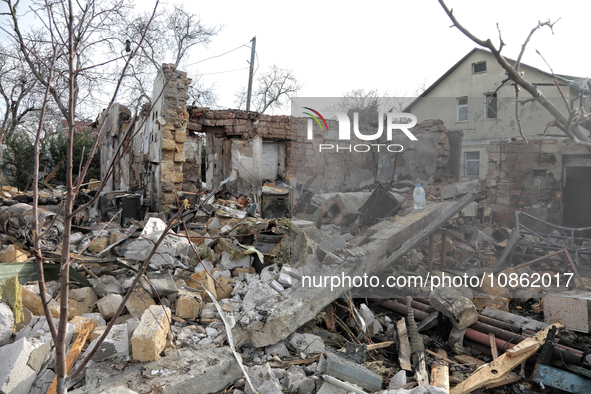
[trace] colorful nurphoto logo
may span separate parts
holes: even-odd
[[[327,131],[328,129],[328,127],[326,122],[323,116],[317,111],[311,108],[307,107],[302,107],[312,112],[318,116],[318,117],[312,114],[307,112],[305,112],[303,113],[313,118],[317,123],[321,129],[322,130],[324,129],[318,118],[319,117],[322,121]]]

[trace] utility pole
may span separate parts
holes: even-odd
[[[246,111],[248,112],[250,109],[252,86],[252,85],[254,66],[255,55],[256,49],[256,36],[250,41],[252,42],[251,51],[251,58],[250,63],[249,78],[247,94]]]

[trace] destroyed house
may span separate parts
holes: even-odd
[[[129,147],[122,156],[105,191],[136,192],[143,194],[143,204],[151,211],[159,211],[176,205],[177,192],[194,193],[202,189],[213,190],[225,179],[232,179],[224,188],[234,195],[248,195],[259,192],[265,183],[279,181],[301,192],[304,185],[317,192],[333,192],[364,189],[378,180],[386,184],[396,178],[427,181],[449,176],[448,164],[450,153],[447,131],[441,122],[428,121],[415,127],[412,132],[419,135],[422,143],[408,144],[404,135],[404,144],[413,148],[399,154],[388,152],[350,152],[335,151],[318,153],[320,144],[339,144],[336,136],[315,126],[312,140],[307,137],[307,119],[293,116],[274,116],[238,110],[217,110],[187,106],[189,79],[186,74],[165,64],[155,81],[152,100],[156,105],[148,116],[150,104],[146,104],[134,124],[133,137],[124,134],[132,118],[130,111],[125,107],[116,103],[109,114],[103,114],[101,122],[106,123],[107,137],[103,139],[101,147],[101,167],[104,174],[111,160],[122,155],[115,150],[124,137]],[[329,128],[335,131],[338,127],[335,120],[328,120]],[[350,143],[364,142],[354,137]],[[450,154],[460,154],[457,149]]]

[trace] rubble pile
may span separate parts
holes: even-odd
[[[135,202],[135,198],[115,191],[103,194],[95,211],[73,228],[70,247],[72,263],[66,343],[70,354],[76,354],[75,370],[87,356],[92,359],[68,385],[71,393],[329,393],[526,393],[591,392],[590,294],[580,273],[590,242],[580,237],[569,242],[567,231],[556,227],[546,233],[523,230],[523,222],[512,229],[486,222],[477,181],[426,187],[427,205],[422,211],[412,208],[412,183],[398,182],[359,192],[320,194],[301,188],[292,190],[281,185],[265,186],[258,197],[232,196],[223,190],[194,195],[167,213],[147,212],[144,216],[117,209],[124,199]],[[55,348],[43,307],[31,245],[29,204],[4,202],[0,209],[2,249],[0,253],[0,393],[47,393],[55,383]],[[48,310],[58,325],[61,296],[54,267],[58,267],[63,226],[58,215],[46,209],[44,254]],[[365,273],[381,278],[422,278],[418,285],[366,286],[314,282],[331,275],[361,276]],[[552,282],[542,288],[531,286],[535,275]],[[147,269],[130,292],[135,277],[145,264]],[[283,203],[293,191],[294,207]]]

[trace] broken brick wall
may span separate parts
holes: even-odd
[[[452,177],[449,166],[450,152],[449,133],[442,120],[425,120],[409,130],[418,139],[414,142],[401,132],[393,135],[392,143],[397,143],[405,148],[401,153],[384,153],[379,157],[378,180],[383,183],[389,182],[395,172],[396,180],[409,180],[415,183],[423,184],[437,182]]]
[[[563,213],[563,199],[564,167],[569,158],[579,155],[589,155],[588,151],[566,139],[541,139],[529,141],[528,145],[523,141],[509,141],[492,142],[488,148],[488,171],[486,180],[487,194],[485,215],[490,216],[493,222],[503,225],[514,226],[514,215],[516,210],[520,210],[553,224],[562,225]]]
[[[163,208],[172,205],[176,205],[176,191],[182,191],[184,154],[184,143],[186,139],[186,129],[189,115],[187,110],[188,88],[191,82],[186,73],[173,69],[171,65],[163,64],[163,76],[169,81],[164,88],[161,105],[161,116],[166,123],[162,126],[162,156],[160,165],[161,183],[161,193],[160,202]]]
[[[191,82],[186,73],[174,69],[172,65],[164,64],[154,83],[152,101],[154,105],[152,111],[148,114],[151,104],[144,105],[135,126],[134,132],[135,136],[130,147],[131,156],[130,160],[129,181],[123,190],[144,192],[144,203],[152,211],[168,210],[171,206],[176,205],[176,192],[183,190],[183,165],[185,161],[185,146],[188,115],[186,102],[188,98],[188,87]]]
[[[104,179],[110,171],[109,165],[112,161],[116,161],[120,158],[119,162],[112,171],[112,175],[104,187],[104,191],[123,190],[127,190],[130,180],[130,157],[129,152],[124,152],[122,158],[120,152],[123,150],[118,150],[121,141],[125,136],[131,117],[131,111],[125,106],[115,103],[111,108],[110,112],[103,111],[101,115],[101,121],[106,137],[102,139],[100,147],[101,175],[101,179]]]

